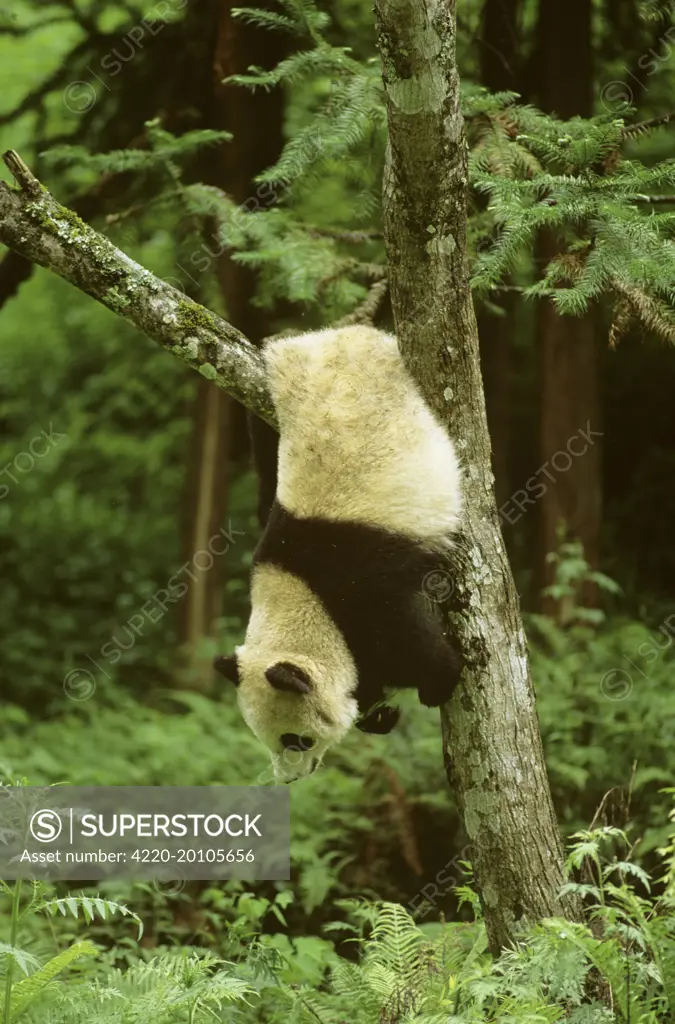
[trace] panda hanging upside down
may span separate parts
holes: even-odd
[[[309,333],[268,343],[263,354],[280,431],[276,496],[253,560],[251,591],[252,611],[244,642],[233,655],[216,658],[215,668],[238,686],[238,701],[245,721],[270,752],[277,781],[289,782],[315,771],[329,746],[343,738],[353,724],[367,733],[385,733],[394,728],[399,712],[383,703],[385,688],[417,687],[421,703],[434,708],[449,699],[462,671],[461,659],[424,587],[429,575],[443,570],[461,514],[461,473],[452,443],[422,398],[404,366],[395,338],[364,325]]]

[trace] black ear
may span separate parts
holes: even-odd
[[[384,704],[380,704],[371,709],[356,722],[356,727],[363,732],[373,734],[388,734],[396,725],[400,717],[400,709]]]
[[[213,665],[214,669],[230,681],[234,683],[235,686],[239,686],[240,681],[236,654],[226,656],[224,655],[217,656],[214,660]]]
[[[291,693],[309,693],[312,689],[310,678],[303,670],[291,663],[277,663],[266,670],[265,675],[269,683],[276,689]]]

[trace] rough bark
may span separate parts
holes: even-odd
[[[467,513],[453,568],[453,593],[450,625],[461,641],[467,664],[459,691],[442,713],[445,764],[462,812],[483,904],[491,948],[496,952],[514,939],[516,922],[525,916],[534,920],[557,913],[576,914],[575,901],[558,897],[563,880],[561,844],[549,789],[518,601],[499,526],[494,496],[476,325],[468,278],[466,250],[466,148],[455,57],[455,0],[376,0],[378,32],[387,99],[390,145],[384,183],[384,220],[393,307],[403,356],[433,408],[448,428],[464,463]]]
[[[133,324],[144,333],[274,426],[276,422],[272,402],[266,386],[261,355],[242,333],[216,314],[186,297],[182,292],[153,275],[56,201],[31,173],[17,154],[10,150],[3,158],[19,186],[17,190],[0,181],[0,242],[31,261],[49,269]]]

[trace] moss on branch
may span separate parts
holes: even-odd
[[[275,421],[273,406],[266,386],[262,358],[255,346],[229,323],[152,274],[91,228],[72,211],[58,203],[34,176],[17,153],[10,151],[2,156],[17,184],[16,189],[0,181],[0,242],[27,259],[52,271],[132,323],[144,333],[273,425]]]

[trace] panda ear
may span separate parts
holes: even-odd
[[[226,656],[224,655],[217,656],[214,660],[213,665],[214,669],[230,681],[234,683],[235,686],[239,686],[240,681],[236,654]]]
[[[274,688],[285,692],[302,694],[311,692],[312,686],[308,675],[296,665],[284,662],[275,664],[266,670],[265,675],[266,679]]]

